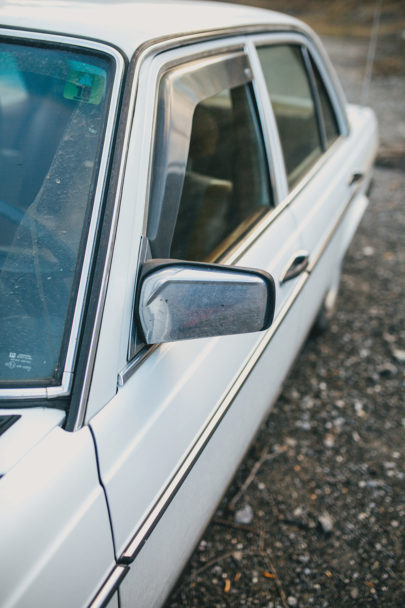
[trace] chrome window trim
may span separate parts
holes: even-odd
[[[183,33],[176,36],[163,36],[146,42],[139,47],[131,58],[129,69],[131,75],[127,87],[126,112],[127,118],[122,142],[123,156],[118,171],[112,225],[97,307],[84,380],[79,399],[75,421],[72,425],[72,431],[78,430],[84,422],[98,340],[112,259],[114,237],[117,225],[130,136],[132,128],[135,105],[138,93],[140,71],[146,60],[166,51],[173,50],[181,46],[192,45],[204,42],[216,42],[216,48],[212,51],[216,53],[222,48],[233,50],[237,37],[243,37],[247,42],[261,36],[268,40],[269,35],[295,33],[305,38],[313,35],[305,24],[291,24],[275,23],[266,25],[262,23],[240,26],[188,33]],[[117,386],[123,386],[130,378],[140,365],[156,348],[152,347],[139,352],[117,375]],[[253,230],[255,237],[252,242],[272,223],[289,203],[283,202],[269,212],[270,220],[266,215]],[[236,245],[239,258],[251,243],[244,240]],[[346,104],[338,81],[334,78],[334,83],[341,94],[341,103]],[[149,211],[147,206],[149,191],[145,191],[145,219]],[[330,63],[323,51],[319,51],[326,66],[330,67]],[[232,263],[232,251],[222,259],[226,263]],[[325,75],[329,77],[322,63],[318,67],[325,80]],[[342,143],[339,137],[328,151]]]
[[[97,594],[91,602],[87,608],[104,608],[112,597],[115,592],[119,587],[121,583],[127,574],[130,569],[126,566],[120,565],[116,565],[113,570],[108,577]]]
[[[256,48],[260,46],[267,46],[283,44],[293,44],[302,46],[308,51],[318,69],[336,116],[341,135],[346,136],[350,133],[349,123],[346,111],[346,100],[340,83],[335,73],[335,71],[327,55],[322,46],[317,41],[317,35],[309,37],[305,32],[296,31],[296,32],[281,33],[277,32],[271,34],[254,36],[252,39]]]
[[[346,143],[346,137],[342,135],[336,139],[333,143],[319,159],[305,176],[290,192],[279,206],[268,212],[242,241],[238,243],[221,259],[221,263],[230,264],[236,264],[246,251],[277,218],[285,209],[293,204],[295,200],[313,179],[329,161],[331,157],[338,153],[339,149],[343,147]],[[345,181],[347,176],[344,168],[341,167],[339,171],[335,173],[333,181],[329,183],[328,187],[332,188],[335,183],[341,180]],[[364,173],[367,175],[371,170],[374,163],[374,157],[365,168]]]
[[[184,42],[185,46],[180,56],[170,57],[165,58],[158,69],[153,96],[154,101],[153,126],[156,127],[160,83],[165,74],[173,70],[179,69],[192,63],[206,60],[208,63],[216,57],[221,58],[233,54],[242,54],[248,57],[245,48],[245,36],[238,36],[230,38],[218,39],[207,38],[203,35],[196,35],[187,36]],[[164,53],[178,52],[178,47],[182,45],[181,39],[177,43],[177,38],[171,39],[171,44],[167,41],[146,47],[145,54],[138,59],[136,88],[139,83],[139,74],[143,64],[148,60],[160,59],[160,55]],[[147,184],[144,199],[144,218],[142,230],[145,239],[147,233],[152,184],[152,173],[156,142],[156,137],[151,142],[148,167]],[[217,44],[196,50],[194,46],[212,42]]]
[[[262,69],[255,45],[252,38],[248,38],[246,46],[253,72],[253,81],[252,81],[259,118],[262,127],[262,131],[266,154],[268,161],[268,167],[273,194],[274,207],[270,208],[268,213],[273,212],[284,198],[288,191],[286,174],[282,149],[274,113],[268,92]]]
[[[318,131],[319,142],[322,155],[328,149],[323,111],[322,110],[319,92],[311,62],[311,57],[306,46],[302,46],[301,49],[301,55],[307,76],[310,89],[314,106],[315,118]],[[332,110],[336,116],[336,112],[332,106]],[[327,94],[329,98],[328,92]]]
[[[264,86],[256,81],[263,77],[256,49],[259,44],[273,44],[290,43],[299,44],[309,49],[323,79],[337,117],[342,133],[320,157],[307,173],[289,193],[285,177],[285,189],[275,178],[272,184],[276,201],[281,200],[263,216],[242,239],[238,241],[218,261],[225,264],[235,264],[245,253],[250,246],[256,241],[293,201],[344,143],[349,132],[345,106],[344,96],[340,92],[339,82],[325,71],[324,63],[329,64],[328,58],[321,48],[314,45],[306,32],[297,28],[286,32],[284,27],[270,27],[267,32],[263,26],[253,26],[241,30],[242,38],[230,46],[217,46],[209,48],[209,55],[203,52],[186,54],[171,63],[167,61],[167,68],[207,56],[217,55],[222,52],[244,50],[249,59],[253,75],[253,85],[256,86],[255,93]],[[263,115],[267,110],[271,112],[269,133],[262,131],[269,163],[281,155],[282,168],[284,168],[281,146],[270,100],[266,90],[268,101],[268,108],[260,104],[261,95],[258,96],[258,111],[262,124],[268,124]],[[126,365],[117,375],[117,385],[122,386],[128,381],[139,366],[158,346],[144,347]],[[145,205],[145,219],[143,229],[145,234],[149,209],[151,174],[153,151],[152,145]],[[268,140],[275,132],[277,136],[276,144],[271,145]],[[336,103],[344,109],[341,116],[336,109]],[[171,45],[169,48],[159,48],[159,52],[172,49]],[[155,100],[157,100],[158,81],[155,90]],[[197,42],[201,41],[200,36],[196,34]],[[148,56],[152,49],[148,49],[145,56]],[[276,153],[269,153],[267,146]],[[332,93],[336,89],[335,96],[332,100]],[[239,33],[239,27],[232,31]]]
[[[174,229],[180,201],[181,188],[186,168],[194,108],[207,97],[211,97],[224,89],[229,89],[252,82],[252,74],[248,57],[243,48],[233,52],[219,52],[208,57],[204,56],[200,58],[187,57],[179,64],[175,66],[165,65],[161,68],[155,98],[156,102],[163,111],[164,118],[160,119],[155,115],[153,150],[149,184],[150,195],[147,200],[153,199],[153,206],[148,208],[147,235],[154,257],[168,257],[169,241],[164,251],[154,252],[154,243],[161,247],[163,237],[167,237],[167,231],[162,229],[162,223]],[[169,205],[168,191],[176,195],[177,200],[171,200]],[[162,177],[156,174],[156,166],[162,167]],[[167,188],[167,183],[170,178],[171,186]],[[176,187],[172,184],[176,179]]]
[[[112,138],[116,117],[120,88],[125,65],[123,56],[114,48],[106,44],[95,41],[62,35],[25,30],[14,30],[10,28],[0,28],[1,36],[16,39],[25,40],[29,43],[35,41],[64,45],[64,46],[104,53],[113,59],[115,68],[114,79],[112,85],[109,106],[113,111],[108,113],[105,129],[96,188],[94,194],[91,217],[77,294],[62,376],[62,381],[60,385],[28,388],[0,388],[0,400],[35,399],[43,398],[52,399],[66,396],[70,393],[72,385],[74,365],[78,344],[78,338],[82,323],[83,310],[96,235],[103,195],[105,187],[107,168],[112,148]]]
[[[360,181],[324,241],[316,256],[308,267],[299,278],[293,290],[271,326],[264,334],[252,352],[249,359],[239,372],[226,394],[192,446],[175,473],[121,555],[118,562],[126,565],[132,563],[151,534],[183,483],[202,452],[229,409],[237,395],[287,315],[306,284],[311,274],[340,226],[354,199],[365,190],[366,184]]]

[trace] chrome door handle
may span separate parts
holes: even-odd
[[[298,251],[293,257],[288,264],[286,268],[283,272],[280,277],[280,285],[296,277],[300,274],[305,271],[308,266],[309,262],[309,253],[306,251]]]

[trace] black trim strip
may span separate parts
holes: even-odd
[[[0,435],[1,435],[7,431],[15,422],[21,418],[21,415],[1,415],[0,418]]]
[[[327,144],[326,137],[324,120],[318,89],[316,83],[314,74],[311,63],[309,52],[307,47],[301,46],[301,54],[307,75],[314,105],[315,115],[320,145],[323,153],[327,150]]]

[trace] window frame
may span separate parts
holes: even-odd
[[[248,55],[243,48],[229,52],[224,52],[219,49],[208,57],[194,58],[185,58],[179,65],[167,66],[162,70],[157,87],[158,91],[157,100],[158,105],[153,146],[149,200],[153,202],[149,205],[146,234],[150,246],[152,257],[170,257],[170,248],[179,209],[188,156],[193,113],[196,106],[207,98],[224,90],[246,85],[250,87],[252,107],[260,137],[265,163],[266,175],[272,191],[268,152],[260,116],[256,106],[256,93],[252,90],[253,76]],[[182,108],[181,112],[171,110],[174,106]],[[172,133],[170,139],[167,133]],[[222,254],[215,259],[221,259]],[[235,246],[236,242],[228,246]],[[274,207],[269,206],[269,211]]]
[[[350,133],[349,123],[346,111],[346,101],[343,91],[328,57],[321,46],[316,45],[316,35],[313,39],[301,32],[275,32],[252,36],[253,48],[252,52],[256,54],[257,69],[261,71],[262,88],[261,95],[265,95],[268,99],[272,114],[275,122],[274,114],[263,71],[257,51],[258,47],[281,46],[300,46],[300,52],[306,72],[313,100],[318,131],[320,138],[320,144],[323,149],[322,153],[312,166],[294,186],[290,189],[287,182],[287,173],[283,157],[282,162],[284,175],[283,194],[281,201],[282,206],[289,204],[292,198],[297,195],[320,169],[322,165],[326,162],[331,150],[342,144],[342,142]],[[317,69],[334,114],[339,134],[333,143],[328,148],[323,119],[323,115],[314,73],[312,68],[311,60]],[[276,125],[278,139],[277,143],[282,155],[283,148]]]
[[[341,144],[343,138],[349,134],[349,124],[345,108],[346,103],[344,95],[327,55],[310,35],[298,28],[288,31],[273,25],[268,27],[258,27],[248,31],[244,28],[229,29],[224,37],[209,34],[206,39],[198,40],[197,44],[191,44],[176,48],[171,41],[161,44],[151,45],[142,61],[143,65],[148,65],[149,77],[154,79],[153,90],[154,104],[152,126],[152,135],[156,129],[160,80],[168,70],[186,65],[196,60],[208,60],[231,53],[241,53],[247,58],[250,71],[249,79],[256,108],[258,125],[261,131],[267,163],[267,170],[273,194],[274,205],[235,242],[230,244],[218,259],[223,264],[235,265],[249,248],[267,229],[289,205],[298,193],[326,161],[332,149]],[[256,48],[260,44],[267,44],[294,43],[308,48],[322,78],[342,134],[321,157],[290,193],[288,189],[281,144],[275,119]],[[138,367],[158,346],[146,346],[139,339],[133,312],[137,296],[137,279],[142,264],[152,256],[148,234],[149,220],[154,204],[152,193],[152,170],[157,138],[154,134],[147,163],[148,171],[146,182],[143,223],[132,301],[129,337],[127,344],[126,363],[118,375],[118,385],[122,387]]]
[[[257,50],[266,88],[266,93],[269,99],[276,122],[283,158],[285,174],[287,182],[288,192],[293,189],[319,160],[325,153],[323,131],[323,124],[318,99],[317,92],[310,68],[308,54],[301,44],[293,43],[279,43],[270,45],[258,45]],[[290,144],[291,133],[286,136],[282,132],[281,122],[289,122],[284,116],[283,110],[279,112],[279,103],[284,107],[283,92],[279,101],[279,93],[275,84],[274,91],[277,97],[273,97],[271,67],[268,74],[264,66],[261,51],[266,54],[271,49],[281,51],[291,68],[298,74],[305,91],[296,90],[298,99],[308,104],[309,115],[304,122],[310,121],[309,128],[314,137],[304,156],[300,154],[298,159],[294,159],[294,151],[296,147],[306,146],[308,142],[301,137]],[[285,95],[294,95],[286,101],[287,115],[288,117],[290,107],[294,115],[292,119],[296,119],[296,112],[300,107],[300,101],[297,106],[293,90]],[[292,158],[294,161],[290,167]],[[301,97],[302,93],[306,97]],[[293,157],[289,156],[293,152]]]

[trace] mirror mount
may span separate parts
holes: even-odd
[[[142,266],[135,309],[137,324],[141,331],[146,344],[154,344],[187,339],[227,335],[260,331],[269,328],[273,319],[275,304],[275,288],[273,278],[267,273],[260,270],[204,263],[162,259],[155,259],[147,262]]]

